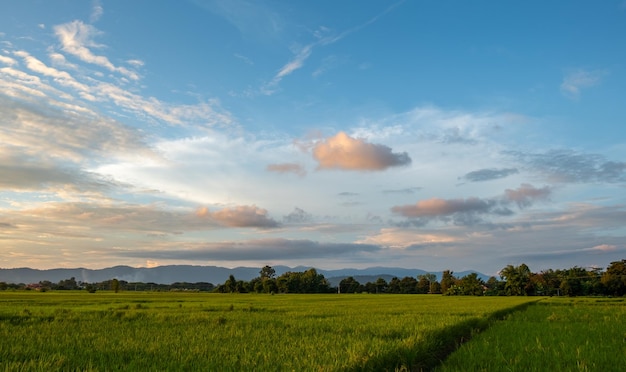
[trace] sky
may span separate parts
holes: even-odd
[[[310,266],[325,269],[389,266],[438,271],[476,270],[492,276],[505,266],[526,263],[532,271],[575,267],[605,267],[626,256],[626,2],[621,1],[306,1],[182,0],[178,1],[33,1],[0,1],[0,268],[100,268],[122,265],[145,267],[177,264],[261,267],[265,265]]]

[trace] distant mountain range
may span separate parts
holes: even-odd
[[[176,282],[208,282],[216,285],[224,283],[231,274],[237,279],[248,281],[259,276],[260,267],[245,267],[229,268],[213,266],[172,265],[149,268],[137,268],[126,266],[118,266],[101,269],[92,269],[78,268],[70,269],[62,268],[41,270],[29,268],[0,269],[0,282],[29,284],[47,280],[54,283],[74,277],[76,281],[90,283],[100,282],[112,279],[123,280],[129,282],[137,282],[165,284],[170,284]],[[428,272],[423,270],[387,267],[372,267],[364,269],[345,269],[329,270],[315,269],[321,274],[335,287],[342,279],[351,276],[361,283],[374,282],[380,277],[388,281],[395,277],[402,278],[407,276],[414,277],[428,273],[435,274],[440,281],[442,272]],[[273,266],[277,276],[289,271],[296,272],[307,271],[310,267],[299,266],[292,268],[285,266]],[[454,272],[454,276],[462,277],[475,271]],[[483,280],[487,280],[489,276],[476,272]]]

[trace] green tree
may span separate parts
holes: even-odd
[[[229,279],[224,283],[225,291],[229,293],[235,293],[237,290],[237,281],[233,274],[229,274]]]
[[[120,289],[120,284],[118,280],[118,279],[113,278],[111,282],[111,289],[116,293],[118,293]]]
[[[563,277],[560,285],[561,293],[568,296],[577,296],[588,295],[590,291],[589,275],[586,269],[574,266],[574,267],[563,271]]]
[[[456,284],[457,279],[453,276],[453,272],[449,270],[445,270],[442,274],[441,285],[441,293],[446,294],[447,294],[452,287]]]
[[[460,279],[459,284],[460,290],[462,295],[470,295],[479,296],[483,295],[484,291],[484,284],[483,280],[478,277],[477,273],[471,273]]]
[[[429,293],[430,289],[430,280],[424,275],[419,275],[418,278],[416,286],[417,293],[422,294],[424,294]]]
[[[498,281],[496,277],[495,276],[491,276],[484,285],[488,288],[487,289],[484,295],[492,296],[503,295],[504,293],[504,282]]]
[[[61,280],[58,284],[56,289],[63,290],[73,290],[78,288],[78,284],[73,276],[69,279]]]
[[[555,271],[552,269],[542,271],[536,275],[541,276],[540,283],[546,283],[541,285],[544,287],[540,294],[537,290],[537,294],[543,295],[547,295],[551,296],[560,294],[561,278],[561,271]],[[537,278],[536,281],[540,281]]]
[[[508,295],[527,295],[530,288],[529,287],[531,271],[526,264],[522,263],[522,264],[516,267],[512,265],[508,265],[500,271],[500,277],[506,281],[505,288]]]
[[[304,272],[287,272],[283,274],[276,279],[276,286],[279,292],[284,293],[326,293],[330,292],[330,287],[327,280],[313,268],[312,268]]]
[[[389,281],[386,292],[389,293],[396,294],[400,293],[401,290],[400,285],[400,280],[398,277],[394,277]]]
[[[376,280],[375,285],[376,289],[376,293],[384,293],[387,291],[388,285],[388,284],[384,278],[380,277]]]
[[[602,273],[602,268],[594,268],[588,271],[589,279],[589,294],[600,295],[604,295],[606,292],[604,285],[601,281]]]
[[[275,293],[279,290],[278,289],[276,282],[276,279],[268,279],[262,282],[263,286],[263,292],[266,293]]]
[[[531,273],[529,280],[530,282],[530,286],[533,290],[527,294],[531,295],[545,295],[547,291],[547,284],[545,278],[539,273]]]
[[[250,292],[260,293],[264,293],[263,285],[262,281],[260,277],[256,277],[251,280],[248,284],[249,288],[250,288]]]
[[[250,287],[250,282],[247,282],[242,280],[238,280],[236,283],[235,288],[235,293],[247,293],[253,289],[251,288]]]
[[[44,290],[49,290],[54,289],[57,285],[48,280],[43,280],[45,281],[40,281],[39,284],[41,285],[41,289]]]
[[[322,293],[327,292],[326,288],[327,284],[325,279],[323,275],[319,273],[313,268],[307,270],[301,274],[301,289],[300,293]]]
[[[417,285],[418,283],[416,279],[412,277],[409,276],[403,277],[400,282],[400,293],[407,294],[413,294],[417,293]]]
[[[609,266],[602,276],[601,281],[604,286],[606,290],[607,294],[617,296],[622,296],[626,294],[626,260],[624,259],[620,261],[611,262]]]
[[[355,293],[359,289],[360,283],[351,276],[348,277],[343,279],[342,279],[339,284],[339,292],[342,293]]]
[[[373,294],[378,292],[377,291],[376,284],[373,282],[368,281],[364,286],[363,290],[367,293]]]
[[[441,284],[437,281],[433,281],[435,282],[431,282],[430,287],[430,293],[435,294],[440,294],[442,293],[441,288]]]
[[[425,294],[428,293],[435,293],[433,290],[432,286],[436,281],[436,275],[434,274],[429,273],[427,274],[418,275],[417,280],[418,278],[416,287],[417,289],[417,293]]]
[[[274,279],[276,274],[275,269],[268,265],[266,265],[259,272],[261,280],[263,280]]]
[[[276,283],[278,292],[283,293],[288,293],[289,291],[290,277],[289,279],[290,272],[286,272],[276,278]]]

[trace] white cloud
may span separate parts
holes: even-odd
[[[101,48],[102,45],[95,43],[93,39],[102,33],[93,26],[85,24],[82,21],[76,20],[71,22],[59,25],[54,27],[55,33],[61,43],[62,50],[73,55],[83,61],[103,67],[113,72],[117,72],[133,80],[139,80],[139,74],[124,67],[117,67],[106,57],[101,55],[97,55],[92,52],[90,48]]]
[[[138,94],[131,92],[111,83],[101,82],[91,88],[92,92],[102,100],[109,100],[113,102],[122,109],[133,113],[141,118],[148,119],[155,119],[173,125],[198,125],[203,126],[228,125],[233,124],[233,119],[229,113],[222,110],[219,106],[219,102],[215,100],[210,100],[206,102],[192,105],[173,105],[153,97],[144,97]]]
[[[605,70],[589,70],[580,69],[569,72],[564,78],[560,87],[562,94],[571,99],[578,99],[583,88],[588,88],[597,85],[609,72]]]
[[[103,14],[104,10],[100,1],[101,0],[93,0],[92,12],[90,16],[90,22],[94,23],[98,21]]]
[[[34,108],[30,105],[0,96],[0,115],[4,118],[0,128],[0,143],[10,144],[12,151],[16,154],[34,159],[56,159],[77,164],[96,154],[116,157],[124,153],[136,155],[155,156],[144,143],[139,133],[109,118],[100,117],[90,111],[84,112],[79,107],[74,108],[68,104],[64,106],[54,107],[49,107],[38,100],[31,101],[39,104],[39,108]]]
[[[132,60],[127,60],[126,62],[131,65],[135,67],[142,67],[146,64],[142,61],[137,59],[130,59]]]
[[[61,85],[73,88],[80,93],[82,98],[92,101],[96,99],[89,93],[90,89],[87,85],[81,83],[75,80],[69,73],[47,66],[42,62],[24,51],[16,51],[14,54],[24,59],[26,65],[31,71],[54,78]]]
[[[172,125],[198,126],[203,127],[231,125],[234,121],[232,115],[221,108],[219,100],[211,99],[195,104],[172,104],[153,97],[145,97],[136,89],[132,91],[109,82],[95,79],[91,76],[85,76],[85,72],[77,66],[68,62],[62,54],[55,52],[48,53],[54,67],[49,66],[26,51],[18,50],[11,53],[23,60],[25,66],[32,74],[20,69],[18,61],[12,58],[2,56],[2,61],[10,67],[0,67],[0,85],[5,95],[29,101],[35,96],[47,99],[47,104],[77,112],[94,114],[82,100],[93,102],[111,102],[120,109],[117,114],[131,113],[137,118],[147,121],[157,121]],[[135,66],[140,66],[144,63],[139,60],[129,60],[128,63]],[[75,71],[75,76],[69,73],[67,69]]]
[[[12,58],[6,56],[0,55],[0,63],[2,63],[9,66],[13,66],[17,64],[17,61]]]
[[[38,76],[32,75],[17,69],[10,67],[0,68],[0,87],[2,87],[2,93],[6,96],[23,100],[28,102],[32,102],[38,99],[50,96],[65,100],[72,99],[70,95],[51,86],[43,82]],[[49,104],[57,106],[64,105],[57,99],[50,99]]]
[[[288,75],[295,71],[295,70],[299,69],[303,66],[304,62],[311,54],[312,49],[312,45],[307,45],[299,50],[293,59],[280,69],[273,81],[274,84],[278,83],[283,77]]]
[[[60,68],[63,68],[75,70],[79,67],[78,66],[67,61],[64,55],[61,54],[56,52],[49,52],[49,57],[53,65]]]

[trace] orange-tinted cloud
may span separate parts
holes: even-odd
[[[602,244],[600,245],[598,245],[591,248],[591,250],[595,250],[605,252],[609,252],[617,250],[618,247],[616,245]]]
[[[518,207],[522,208],[530,206],[534,201],[541,200],[547,200],[551,194],[551,190],[549,187],[537,188],[529,184],[522,184],[519,188],[515,189],[509,189],[505,190],[505,198],[510,201],[517,203]]]
[[[421,226],[432,220],[439,219],[443,221],[452,221],[458,225],[469,225],[482,222],[482,215],[510,216],[515,212],[508,207],[512,203],[516,203],[519,209],[527,207],[539,200],[547,200],[551,193],[551,187],[536,188],[529,184],[522,184],[518,189],[506,189],[503,196],[496,198],[488,198],[484,199],[473,197],[462,199],[447,199],[433,198],[419,201],[415,204],[394,206],[390,210],[396,214],[411,219],[410,225]]]
[[[197,210],[196,215],[199,217],[208,217],[225,226],[232,227],[246,227],[269,228],[277,227],[278,223],[268,216],[267,210],[258,207],[254,206],[239,206],[230,208],[226,208],[212,213],[208,208],[204,207]]]
[[[473,197],[465,199],[451,199],[447,200],[438,198],[434,198],[420,201],[413,205],[396,206],[392,207],[392,212],[406,217],[413,218],[424,217],[428,218],[433,217],[448,216],[457,213],[485,213],[493,208],[493,202]]]
[[[313,155],[319,164],[318,169],[333,169],[367,171],[377,171],[384,170],[390,167],[397,166],[407,165],[411,163],[411,159],[407,153],[393,153],[391,148],[384,145],[369,143],[362,139],[356,139],[349,136],[343,132],[339,132],[338,134],[316,144],[313,149]]]
[[[449,235],[438,233],[422,233],[412,230],[393,228],[384,228],[379,233],[365,238],[356,243],[379,245],[385,247],[403,249],[413,246],[428,245],[434,245],[457,242],[459,239]]]
[[[294,163],[281,163],[279,164],[271,164],[267,165],[266,170],[270,172],[283,173],[294,173],[300,176],[304,176],[306,173],[305,169],[301,165]]]

